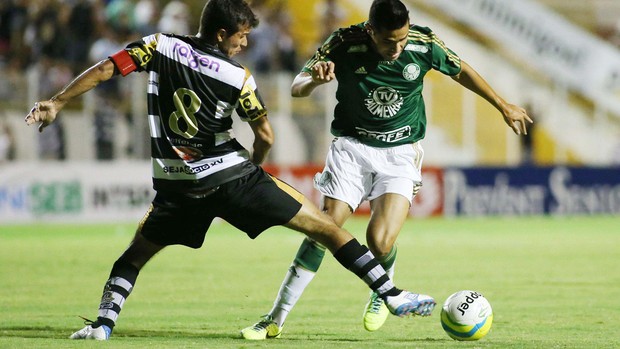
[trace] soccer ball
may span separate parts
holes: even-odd
[[[463,290],[453,294],[446,299],[442,308],[441,315],[441,324],[444,330],[451,338],[461,341],[474,341],[483,338],[489,331],[491,327],[493,319],[493,314],[491,306],[487,299],[479,292],[468,290]]]

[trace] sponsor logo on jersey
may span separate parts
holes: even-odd
[[[411,127],[407,125],[402,127],[398,129],[385,132],[372,131],[357,127],[356,128],[358,134],[362,137],[370,138],[379,140],[385,142],[391,143],[399,141],[408,138],[411,134]]]
[[[411,81],[417,79],[417,78],[420,74],[421,68],[415,63],[409,63],[403,70],[403,76],[406,80]]]
[[[421,45],[411,44],[407,44],[404,49],[404,50],[408,51],[412,51],[417,52],[427,53],[429,49],[428,48],[427,46]]]
[[[349,48],[346,53],[368,52],[368,46],[366,45],[354,45],[350,47]]]
[[[365,68],[365,66],[363,66],[359,67],[357,70],[356,69],[354,73],[357,74],[367,74],[367,72]]]
[[[163,166],[163,173],[176,173],[193,174],[197,174],[210,169],[211,168],[224,163],[224,158],[219,159],[212,162],[203,164],[199,166],[194,167],[186,166]]]
[[[220,67],[220,63],[212,58],[212,56],[210,60],[206,55],[201,55],[195,51],[192,47],[183,43],[176,42],[173,48],[173,52],[179,56],[185,59],[186,61],[182,60],[184,59],[178,60],[182,63],[186,63],[190,68],[195,69],[199,67],[205,67],[205,68],[219,72]]]
[[[390,118],[395,116],[401,108],[403,104],[403,98],[398,91],[393,88],[386,86],[382,86],[372,91],[371,91],[365,100],[365,106],[370,113],[380,118]]]

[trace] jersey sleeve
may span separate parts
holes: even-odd
[[[459,56],[445,45],[443,41],[437,37],[434,33],[431,33],[432,45],[432,67],[437,70],[447,75],[452,76],[457,75],[461,70],[461,61]]]
[[[327,40],[314,54],[304,65],[302,68],[301,72],[310,73],[311,73],[312,67],[317,63],[321,61],[328,61],[330,60],[325,53],[325,52],[324,48],[328,45],[329,41],[335,33],[333,33]]]
[[[134,71],[144,71],[151,60],[156,49],[159,36],[159,33],[144,37],[140,40],[128,44],[125,49],[122,50],[109,57],[123,76],[125,76]]]
[[[323,61],[331,61],[334,53],[342,46],[347,46],[359,43],[364,43],[369,39],[368,35],[364,29],[363,23],[344,28],[340,28],[332,33],[315,53],[312,58],[307,61],[301,71],[304,72],[309,73],[314,65],[318,62]]]
[[[253,77],[246,67],[246,79],[241,91],[241,92],[236,110],[241,120],[247,122],[256,120],[266,115],[267,113],[264,103],[258,91],[256,83]]]

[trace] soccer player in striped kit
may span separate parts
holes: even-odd
[[[523,108],[506,102],[484,81],[477,72],[444,44],[430,28],[410,24],[407,7],[400,0],[374,0],[371,6],[368,21],[336,30],[307,62],[292,84],[291,92],[294,97],[307,97],[317,86],[337,80],[336,105],[330,131],[335,137],[330,147],[323,172],[315,177],[315,186],[324,196],[323,209],[341,227],[364,199],[370,201],[371,215],[366,234],[368,246],[389,275],[393,276],[397,252],[395,241],[407,217],[413,198],[422,186],[421,168],[424,153],[420,141],[425,137],[426,123],[424,102],[422,97],[423,79],[426,73],[433,69],[452,77],[455,81],[484,98],[500,112],[505,122],[517,134],[527,134],[526,125],[532,121]],[[318,270],[325,253],[325,247],[309,238],[303,241],[282,283],[270,312],[255,324],[242,330],[243,337],[252,340],[279,337],[286,318]],[[381,296],[372,291],[364,312],[363,323],[366,330],[376,332],[384,323],[390,311]]]
[[[250,7],[242,0],[209,0],[203,9],[199,32],[196,36],[182,36],[158,33],[145,37],[86,70],[49,100],[37,102],[25,118],[28,125],[38,123],[40,132],[54,120],[67,102],[119,74],[125,76],[133,72],[147,72],[149,76],[147,98],[151,145],[153,184],[157,194],[137,229],[134,239],[113,265],[104,287],[96,321],[87,320],[85,327],[71,335],[72,339],[108,340],[124,304],[133,289],[140,270],[152,257],[168,245],[178,244],[193,248],[201,247],[212,220],[219,216],[253,238],[271,226],[282,225],[301,232],[328,248],[339,262],[354,273],[385,300],[394,314],[400,316],[431,311],[435,303],[396,287],[371,253],[348,232],[340,228],[298,191],[265,172],[259,165],[266,157],[274,139],[265,108],[252,75],[246,68],[231,59],[247,45],[247,37],[258,22]],[[235,112],[252,128],[255,138],[251,154],[236,140],[232,132],[231,114]]]

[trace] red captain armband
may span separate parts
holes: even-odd
[[[137,66],[127,51],[123,49],[109,57],[118,69],[122,76],[125,76],[136,70],[137,70]]]

